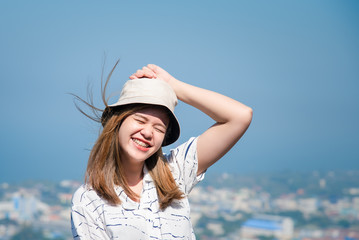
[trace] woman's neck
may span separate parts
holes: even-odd
[[[124,166],[126,181],[127,179],[128,186],[131,190],[133,192],[138,196],[136,197],[131,197],[132,200],[138,202],[140,202],[141,195],[143,187],[143,182],[142,182],[144,174],[143,173],[143,168],[144,164],[142,163],[141,165],[128,167],[129,166]]]
[[[143,171],[144,163],[140,163],[142,164],[134,165],[124,165],[124,170],[126,179],[130,188],[131,187],[138,185],[138,183],[142,181],[143,177]]]

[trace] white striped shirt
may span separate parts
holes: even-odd
[[[138,240],[153,239],[195,239],[195,237],[190,219],[190,208],[187,196],[195,185],[204,178],[204,174],[197,176],[198,163],[197,154],[197,138],[191,138],[190,140],[178,147],[170,151],[170,154],[165,156],[169,164],[172,174],[180,189],[185,194],[185,198],[180,200],[174,200],[171,205],[164,210],[160,210],[155,185],[146,168],[144,170],[143,187],[140,202],[136,202],[132,200],[127,196],[122,188],[118,186],[115,190],[120,198],[122,204],[118,206],[109,205],[106,201],[99,197],[94,190],[83,185],[74,193],[72,203],[72,211],[71,216],[73,239],[134,239]]]

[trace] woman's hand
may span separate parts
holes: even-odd
[[[130,79],[147,78],[157,78],[157,77],[154,71],[149,68],[146,66],[145,66],[141,69],[139,69],[129,77]]]
[[[170,84],[173,82],[174,77],[172,76],[166,71],[160,67],[156,65],[152,64],[148,64],[148,65],[143,67],[143,68],[138,70],[133,74],[130,77],[130,79],[145,78],[157,78],[161,79]]]

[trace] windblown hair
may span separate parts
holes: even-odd
[[[76,104],[79,111],[91,119],[102,123],[103,129],[100,134],[90,153],[85,178],[85,183],[92,187],[103,199],[107,200],[109,204],[118,205],[122,203],[115,191],[115,186],[121,186],[129,198],[137,201],[140,197],[130,189],[124,173],[124,169],[121,161],[119,141],[119,130],[124,120],[129,116],[140,110],[152,106],[143,104],[130,105],[116,109],[111,109],[111,114],[107,115],[105,119],[101,119],[98,111],[103,111],[93,106],[92,96],[88,93],[90,97],[89,103],[74,94],[76,99],[85,104],[96,114],[97,118],[87,114]],[[163,210],[169,206],[173,200],[178,200],[184,197],[174,179],[161,148],[145,161],[147,169],[155,184],[159,201],[160,209]],[[102,99],[108,111],[108,105],[105,96],[107,84],[114,70],[118,63],[118,60],[107,78],[104,88],[101,81],[101,85]],[[169,127],[166,131],[170,131]]]

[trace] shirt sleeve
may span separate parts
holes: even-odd
[[[170,151],[170,154],[166,157],[168,161],[174,177],[180,188],[186,195],[190,193],[194,186],[199,182],[203,180],[205,173],[203,173],[197,176],[198,165],[197,148],[197,138],[192,137],[189,140],[178,147]]]
[[[100,205],[95,210],[93,203],[97,202],[96,200],[90,199],[86,195],[87,190],[83,191],[85,189],[82,187],[74,194],[71,215],[71,222],[73,238],[75,240],[95,239],[104,240],[108,240],[110,239],[106,232],[105,224],[103,222],[98,212]],[[88,203],[89,200],[91,201]]]

